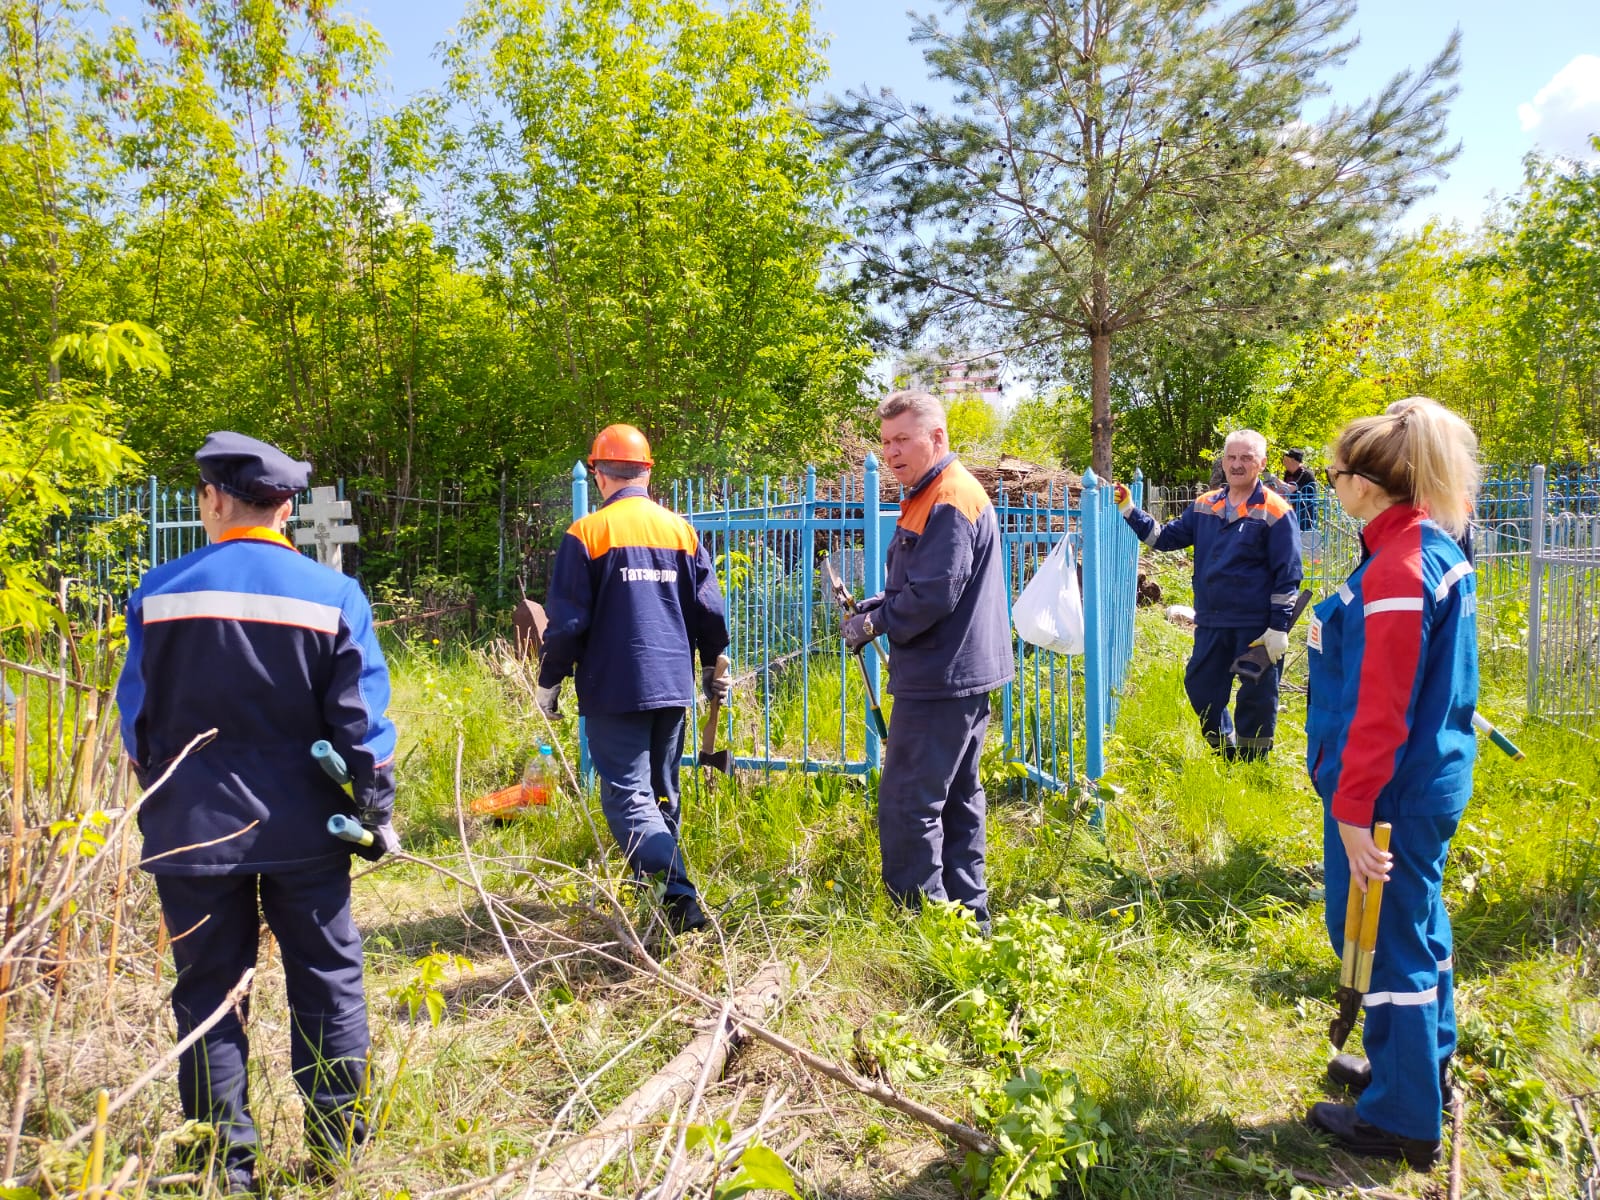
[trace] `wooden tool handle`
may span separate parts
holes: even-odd
[[[714,753],[718,719],[720,712],[721,702],[714,691],[707,699],[707,714],[702,730],[701,753],[708,756]],[[730,668],[730,661],[726,653],[718,656],[713,668],[713,680],[719,680],[726,677]]]
[[[1341,959],[1340,986],[1353,987],[1355,982],[1363,908],[1364,894],[1352,878],[1348,883],[1348,891],[1344,932],[1344,945]]]
[[[1363,994],[1369,989],[1384,885],[1380,879],[1369,882],[1364,899],[1359,939],[1359,950],[1356,986]],[[1378,822],[1373,829],[1373,839],[1379,850],[1388,851],[1393,827],[1387,822]]]

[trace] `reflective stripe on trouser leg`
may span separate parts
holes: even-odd
[[[883,878],[891,897],[914,908],[922,897],[962,902],[981,920],[988,919],[985,871],[985,797],[978,779],[978,765],[989,713],[987,694],[946,700],[896,699],[879,788],[878,824]]]
[[[1434,816],[1386,817],[1393,825],[1390,850],[1394,862],[1384,891],[1372,980],[1363,1021],[1363,1044],[1372,1066],[1372,1082],[1357,1101],[1357,1114],[1376,1127],[1410,1138],[1437,1140],[1441,1133],[1441,983],[1448,989],[1450,978],[1440,971],[1435,935],[1442,919],[1442,871],[1449,840],[1460,817],[1456,814]]]
[[[261,910],[281,947],[291,1022],[291,1063],[296,1084],[304,1099],[306,1138],[312,1152],[324,1155],[342,1153],[365,1140],[367,1126],[359,1106],[365,1089],[370,1041],[363,981],[363,949],[350,907],[351,887],[347,864],[336,869],[261,876]]]
[[[679,819],[676,762],[681,753],[684,710],[680,707],[619,714],[586,713],[586,728],[590,757],[601,780],[601,802],[607,824],[637,878],[663,877],[666,896],[695,897],[695,889],[689,880],[675,831]],[[657,784],[670,785],[667,806],[657,802]]]
[[[1223,749],[1233,744],[1234,727],[1229,710],[1234,678],[1229,668],[1237,655],[1234,647],[1242,630],[1197,626],[1194,632],[1194,648],[1186,667],[1184,680],[1185,690],[1194,711],[1200,719],[1202,732],[1212,748]]]
[[[164,918],[173,938],[171,945],[177,977],[171,1001],[180,1040],[212,1015],[247,968],[255,965],[258,948],[257,876],[192,876],[159,875],[154,876]],[[183,1117],[211,1124],[218,1130],[218,1157],[231,1167],[250,1167],[259,1145],[248,1102],[247,1069],[249,1045],[241,1014],[248,1018],[248,996],[237,1010],[231,1010],[179,1058],[178,1083]]]

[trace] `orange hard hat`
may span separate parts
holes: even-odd
[[[608,461],[634,463],[646,466],[653,466],[650,447],[645,435],[635,427],[625,424],[612,424],[601,430],[594,440],[588,462],[592,468],[597,461]]]

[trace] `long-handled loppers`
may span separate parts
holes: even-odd
[[[1342,1049],[1357,1020],[1363,998],[1370,986],[1382,895],[1384,885],[1381,880],[1370,881],[1364,894],[1352,878],[1350,882],[1345,923],[1345,938],[1337,996],[1339,1011],[1329,1024],[1329,1037],[1335,1049]],[[1374,825],[1373,837],[1378,849],[1388,851],[1393,827],[1386,821]]]
[[[855,611],[855,601],[835,570],[827,551],[823,551],[819,556],[819,561],[827,576],[830,592],[836,604],[847,616]],[[880,738],[888,738],[888,728],[882,713],[877,694],[866,666],[862,651],[858,649],[852,653],[859,668],[865,686],[873,723]]]
[[[326,774],[342,787],[349,785],[351,778],[347,765],[335,748],[327,740],[320,740],[312,744],[311,754]],[[370,846],[374,839],[374,834],[346,814],[336,813],[327,818],[327,831],[342,840],[361,846]]]

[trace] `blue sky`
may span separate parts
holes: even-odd
[[[1361,43],[1344,68],[1328,76],[1336,100],[1354,103],[1376,92],[1396,71],[1423,64],[1440,50],[1457,25],[1463,36],[1460,94],[1451,108],[1450,129],[1463,150],[1435,195],[1410,213],[1407,224],[1413,227],[1434,216],[1474,227],[1487,208],[1489,194],[1509,195],[1520,185],[1522,156],[1536,148],[1575,156],[1587,154],[1586,135],[1600,130],[1600,0],[1466,0],[1452,4],[1413,0],[1364,0],[1354,21]],[[838,92],[868,84],[936,102],[941,92],[930,84],[920,52],[909,40],[912,23],[901,0],[817,0],[818,26],[830,35],[828,91]],[[410,0],[357,0],[349,6],[378,29],[392,52],[387,71],[398,97],[437,84],[441,76],[432,51],[464,9],[462,0],[420,4]],[[944,13],[943,2],[915,6],[918,12]]]

